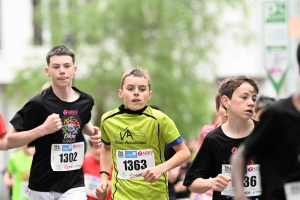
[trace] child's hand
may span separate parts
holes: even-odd
[[[164,172],[161,166],[157,165],[159,166],[150,167],[143,170],[142,170],[141,174],[144,179],[148,182],[152,183],[156,181]]]
[[[106,196],[107,196],[109,187],[109,183],[108,182],[104,180],[105,181],[101,181],[101,184],[97,186],[96,191],[96,196],[101,200],[105,200]]]
[[[101,137],[101,133],[98,127],[96,126],[94,126],[94,135],[90,137],[90,141],[92,145],[92,146],[96,147],[100,147],[101,149],[103,142],[102,144]]]

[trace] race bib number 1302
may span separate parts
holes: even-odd
[[[84,156],[84,142],[77,142],[79,143],[67,144],[52,144],[51,151],[51,166],[54,172],[55,171],[68,171],[80,169],[82,167]]]

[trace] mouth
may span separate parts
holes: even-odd
[[[134,100],[131,101],[133,102],[138,102],[142,101],[138,99],[134,99]]]
[[[69,78],[65,77],[62,77],[58,78],[58,80],[67,80]]]
[[[251,114],[252,115],[253,114],[253,110],[247,110],[244,112]]]

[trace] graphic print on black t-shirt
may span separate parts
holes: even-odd
[[[76,138],[80,131],[81,125],[81,121],[78,115],[78,110],[65,110],[63,111],[62,124],[62,131],[61,129],[63,136],[63,143],[74,143],[76,140]]]

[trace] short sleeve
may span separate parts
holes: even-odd
[[[39,112],[38,103],[32,100],[29,101],[29,102],[25,104],[23,108],[17,112],[10,122],[14,128],[18,131],[23,131],[30,130],[36,127],[36,124],[34,124],[38,121],[40,121],[39,117],[37,115],[38,110]]]
[[[208,138],[205,138],[205,139],[202,145],[192,163],[186,174],[183,185],[188,186],[192,184],[197,178],[201,178],[206,179],[210,177],[211,177],[211,173],[210,169],[212,169],[212,166],[210,166],[210,163],[212,163],[211,158],[213,157],[210,153],[214,151],[213,150],[210,144],[210,142]]]
[[[159,121],[159,124],[163,126],[161,127],[162,135],[162,136],[164,140],[167,144],[172,144],[168,147],[178,144],[183,141],[182,140],[180,134],[175,124],[168,116],[164,115],[163,116]]]

